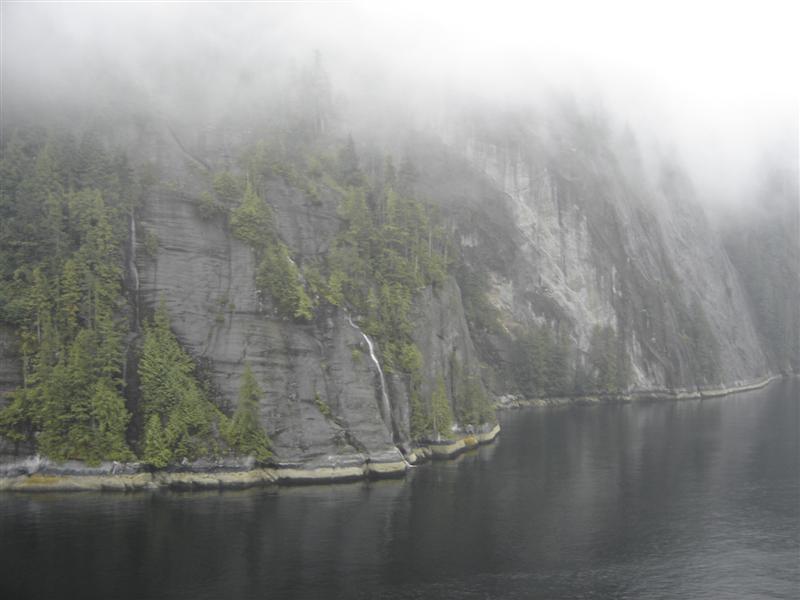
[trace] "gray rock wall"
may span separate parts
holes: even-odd
[[[471,337],[464,313],[460,291],[454,279],[450,276],[438,289],[427,288],[418,294],[412,312],[412,317],[415,324],[413,338],[423,357],[421,394],[423,398],[430,398],[439,376],[443,378],[451,401],[458,402],[458,398],[452,399],[454,389],[458,391],[465,377],[476,377],[480,382],[481,372],[481,365]],[[460,373],[454,373],[454,365],[458,365]]]
[[[235,406],[245,362],[249,362],[264,393],[260,404],[262,421],[273,442],[278,459],[285,462],[327,462],[344,456],[366,453],[377,456],[394,454],[391,430],[380,417],[377,376],[360,333],[349,325],[342,311],[334,310],[305,326],[277,316],[268,297],[262,297],[255,288],[255,263],[252,249],[232,237],[222,223],[202,221],[191,197],[162,190],[148,199],[141,212],[138,229],[153,233],[160,240],[156,257],[148,257],[139,246],[136,255],[143,312],[152,314],[155,305],[163,299],[169,312],[174,331],[191,354],[207,369],[222,405]],[[301,215],[281,224],[280,231],[294,252],[315,236],[313,215],[307,220]],[[280,193],[267,193],[280,208]],[[324,415],[319,403],[329,406],[331,417]]]
[[[450,199],[447,207],[461,234],[461,241],[472,261],[488,268],[492,285],[490,300],[498,309],[507,328],[546,323],[568,332],[580,355],[587,351],[594,326],[612,326],[623,339],[632,361],[632,388],[641,389],[691,386],[702,383],[696,371],[696,356],[685,335],[686,319],[692,301],[699,300],[719,347],[719,370],[713,383],[734,383],[765,375],[767,367],[741,287],[718,237],[709,224],[685,178],[668,169],[653,181],[635,160],[625,165],[599,133],[588,135],[594,143],[581,142],[577,133],[559,130],[564,124],[540,124],[507,131],[497,125],[463,125],[448,132],[448,151],[467,162],[459,171],[470,172],[475,192]]]
[[[568,333],[580,353],[587,351],[594,326],[611,325],[624,340],[632,361],[632,388],[641,389],[695,386],[694,353],[679,329],[682,315],[694,297],[700,300],[720,349],[719,383],[730,384],[764,375],[766,365],[736,273],[685,182],[670,176],[652,183],[639,171],[626,169],[604,144],[580,144],[569,135],[523,130],[504,133],[468,126],[411,152],[421,171],[418,193],[439,206],[468,260],[487,269],[491,283],[490,297],[507,329],[545,322]],[[243,138],[235,132],[207,139],[201,147],[191,129],[172,129],[156,123],[140,131],[121,134],[135,162],[156,162],[160,178],[137,209],[126,254],[126,285],[134,309],[129,347],[135,348],[141,324],[163,300],[176,334],[211,383],[219,405],[230,412],[235,406],[245,362],[249,362],[264,393],[260,401],[260,419],[272,439],[278,461],[318,466],[399,459],[396,447],[409,442],[409,380],[400,374],[386,374],[391,417],[386,423],[381,415],[380,379],[363,337],[340,308],[323,308],[313,323],[301,324],[278,316],[269,299],[256,291],[254,251],[231,235],[223,216],[204,221],[196,207],[208,166],[230,167]],[[457,387],[452,366],[459,365],[462,378],[482,375],[495,393],[504,393],[508,383],[492,374],[485,349],[496,351],[491,360],[508,357],[500,336],[469,330],[457,281],[450,277],[441,285],[419,291],[412,307],[413,337],[423,356],[422,396],[429,397],[439,375],[444,378],[451,396]],[[313,202],[301,191],[274,177],[259,191],[273,209],[279,234],[299,263],[324,257],[339,227],[336,192],[323,188]],[[0,327],[0,395],[20,384],[21,367],[13,331]],[[128,368],[132,408],[136,405],[134,380]]]

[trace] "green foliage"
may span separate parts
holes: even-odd
[[[324,297],[329,303],[335,306],[342,306],[344,302],[343,286],[346,280],[345,274],[340,270],[336,269],[330,275]]]
[[[334,305],[348,305],[365,317],[363,325],[365,331],[376,339],[384,368],[389,372],[395,369],[412,374],[419,363],[411,338],[410,310],[413,296],[420,288],[441,283],[447,274],[449,241],[442,227],[438,226],[429,208],[413,197],[399,194],[393,187],[392,169],[385,169],[386,181],[375,189],[368,188],[357,164],[354,146],[350,140],[340,154],[341,182],[350,186],[344,189],[338,213],[344,224],[328,256],[328,282],[326,299]]]
[[[203,192],[198,200],[197,206],[201,219],[209,221],[218,217],[227,215],[229,210],[228,206],[216,200],[214,196],[207,192]]]
[[[0,413],[0,432],[8,441],[18,444],[33,439],[34,431],[30,416],[34,413],[31,404],[35,399],[32,394],[28,393],[25,389],[17,389],[10,395],[11,401]]]
[[[303,278],[309,291],[311,302],[317,304],[321,298],[325,296],[327,289],[327,283],[319,268],[317,263],[313,263],[309,261],[305,263],[302,270]]]
[[[395,354],[395,360],[398,367],[401,371],[408,373],[419,373],[421,369],[423,357],[418,347],[412,343],[401,343],[396,347]]]
[[[153,259],[157,257],[159,243],[158,236],[153,232],[149,230],[145,232],[144,241],[144,246],[145,252],[147,256]]]
[[[339,151],[339,179],[343,185],[356,187],[362,185],[364,181],[364,177],[359,165],[359,161],[352,136],[348,136],[347,142],[343,148]]]
[[[146,423],[142,458],[146,463],[159,467],[185,459],[190,460],[217,454],[219,450],[214,438],[219,429],[225,426],[225,417],[208,399],[202,387],[194,375],[194,365],[192,360],[182,348],[170,329],[166,309],[163,303],[157,311],[154,320],[146,325],[143,345],[139,362],[139,373],[142,406]]]
[[[255,248],[260,250],[274,242],[273,219],[270,208],[256,193],[248,181],[242,203],[232,211],[230,225],[234,236]]]
[[[297,266],[291,258],[287,247],[279,240],[274,228],[274,224],[270,208],[256,193],[248,181],[242,204],[233,211],[231,217],[231,228],[235,236],[250,245],[255,251],[259,261],[256,277],[256,284],[258,288],[271,294],[280,313],[302,321],[309,321],[313,319],[313,304],[304,287]]]
[[[410,430],[411,438],[416,440],[423,439],[428,436],[433,429],[432,415],[429,407],[424,404],[417,388],[413,387],[410,393]]]
[[[231,448],[241,455],[254,456],[258,461],[263,462],[270,458],[270,441],[266,433],[260,424],[258,414],[260,398],[263,394],[256,381],[249,363],[245,363],[245,368],[239,393],[238,404],[226,430],[226,438]]]
[[[290,257],[286,246],[277,241],[266,248],[258,268],[256,279],[256,285],[260,289],[269,291],[276,303],[278,309],[282,314],[289,315],[298,320],[309,321],[313,319],[313,306],[300,280],[300,276],[297,267]]]
[[[154,168],[146,168],[135,178],[124,157],[108,155],[96,135],[49,137],[36,131],[14,132],[2,142],[0,205],[0,319],[19,329],[24,363],[24,388],[13,393],[11,402],[0,414],[0,433],[15,442],[35,441],[40,451],[55,458],[126,459],[133,457],[124,440],[129,416],[122,395],[123,341],[127,324],[123,309],[121,252],[136,199],[159,180]],[[406,159],[397,173],[388,158],[382,180],[367,181],[351,139],[341,152],[302,157],[286,138],[271,149],[257,148],[246,158],[247,185],[230,172],[218,173],[197,205],[202,217],[209,219],[229,214],[232,234],[252,246],[257,258],[257,286],[271,295],[279,312],[296,320],[313,320],[316,301],[350,307],[365,316],[364,329],[375,337],[385,367],[411,374],[412,396],[420,406],[420,375],[422,357],[411,339],[410,311],[413,296],[421,287],[440,284],[448,272],[449,238],[430,208],[415,197],[416,169]],[[143,460],[156,467],[218,453],[221,433],[235,449],[265,456],[251,426],[258,412],[237,410],[230,423],[212,403],[197,378],[195,366],[171,332],[163,307],[145,328],[139,363],[143,433],[140,446]],[[276,176],[303,192],[311,203],[341,193],[339,212],[344,225],[325,261],[300,269],[278,237],[270,208],[255,191],[265,178]],[[448,423],[448,411],[433,402],[415,415],[427,415],[426,431],[433,432],[433,419]],[[154,257],[159,243],[153,232],[144,232],[144,251]],[[252,399],[253,387],[245,380],[242,393]],[[239,407],[253,406],[240,398]]]
[[[143,439],[144,439],[142,456],[147,463],[156,468],[163,468],[169,465],[173,458],[173,453],[166,436],[160,414],[152,413],[146,422]]]
[[[52,137],[18,131],[11,134],[0,161],[3,183],[0,193],[0,319],[18,328],[24,367],[24,388],[13,393],[11,403],[0,414],[0,433],[15,442],[34,441],[39,452],[56,459],[76,458],[96,463],[103,459],[126,460],[133,457],[124,440],[129,417],[121,392],[123,320],[116,318],[121,298],[121,242],[127,233],[127,219],[132,203],[134,181],[123,157],[109,157],[94,136],[87,135],[79,142],[68,136]]]
[[[350,137],[334,159],[322,155],[291,157],[287,150],[288,141],[257,144],[246,153],[242,161],[250,180],[257,183],[279,175],[292,186],[304,190],[309,198],[318,198],[321,185],[343,196],[337,211],[344,224],[323,265],[305,266],[303,272],[311,297],[300,279],[299,269],[273,231],[271,220],[261,216],[261,206],[267,206],[249,193],[231,218],[233,233],[255,247],[259,260],[257,287],[270,292],[281,314],[302,320],[312,320],[315,303],[324,301],[336,306],[348,306],[366,317],[363,328],[377,340],[382,362],[387,370],[398,369],[410,373],[418,363],[410,337],[409,311],[413,294],[424,286],[440,283],[447,274],[449,241],[443,228],[437,224],[429,208],[413,197],[414,168],[407,159],[403,165],[407,193],[401,194],[393,188],[400,178],[395,177],[391,159],[387,159],[383,182],[372,188],[361,168],[353,141]]]
[[[496,422],[496,416],[493,408],[486,394],[479,377],[471,375],[463,370],[459,361],[453,356],[451,360],[451,376],[453,383],[453,399],[456,409],[458,420],[463,425],[477,425]]]
[[[447,437],[451,435],[454,418],[451,406],[448,399],[443,378],[438,376],[436,386],[431,396],[431,418],[432,430],[437,439],[443,436]]]
[[[413,296],[423,287],[441,284],[447,275],[450,262],[449,237],[430,208],[414,196],[416,170],[406,158],[398,176],[390,156],[385,159],[382,181],[368,181],[360,167],[353,141],[350,137],[339,153],[333,176],[323,173],[320,180],[342,196],[337,211],[344,224],[327,255],[328,281],[321,296],[330,304],[349,307],[362,316],[361,327],[374,339],[385,372],[399,371],[410,375],[411,434],[414,439],[449,433],[454,418],[446,396],[434,394],[438,401],[425,403],[420,395],[422,356],[412,339],[411,310]]]
[[[351,351],[351,357],[354,363],[359,364],[361,361],[363,357],[363,353],[361,349],[357,346],[358,347],[354,347]]]
[[[494,413],[489,403],[484,390],[477,377],[473,376],[468,378],[465,388],[464,409],[464,413],[463,422],[469,424],[479,424],[494,421]]]
[[[321,397],[319,393],[315,393],[314,400],[315,404],[322,415],[327,419],[332,419],[333,415],[332,411],[330,407]]]
[[[492,333],[502,333],[502,328],[499,311],[489,300],[486,292],[490,286],[486,272],[472,268],[464,263],[460,263],[456,271],[456,278],[461,291],[462,301],[466,317],[472,329]]]
[[[497,424],[497,416],[494,408],[478,378],[474,377],[468,381],[467,391],[468,405],[472,408],[474,422],[482,424],[486,423],[493,424]]]
[[[56,459],[80,458],[93,463],[103,459],[124,459],[132,457],[124,442],[125,428],[130,417],[125,409],[124,401],[111,380],[102,373],[104,360],[97,333],[89,329],[82,329],[60,360],[47,372],[47,376],[37,388],[35,394],[38,401],[37,420],[40,430],[37,440],[38,448],[43,454]]]
[[[241,196],[241,188],[239,182],[229,171],[225,171],[214,176],[212,184],[217,201],[224,206],[232,206]]]
[[[545,325],[539,326],[534,325],[527,330],[517,335],[513,345],[513,357],[511,363],[512,375],[521,393],[527,397],[556,396],[568,393],[568,348],[566,336],[555,340],[549,327]]]
[[[317,157],[306,157],[298,154],[297,149],[288,148],[297,140],[281,140],[279,135],[271,139],[269,143],[262,141],[243,152],[241,163],[249,178],[256,186],[268,179],[281,178],[287,185],[304,191],[306,196],[314,204],[320,203],[318,186],[315,180],[319,177],[320,164]]]
[[[99,378],[95,384],[89,401],[90,417],[92,425],[90,435],[91,450],[86,453],[90,460],[99,460],[103,458],[115,460],[128,460],[133,458],[133,454],[128,448],[124,437],[130,416],[125,406],[125,401],[115,385],[107,378]]]
[[[400,168],[397,174],[397,188],[400,193],[407,195],[412,195],[419,177],[418,171],[408,155],[404,155]]]

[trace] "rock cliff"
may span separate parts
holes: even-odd
[[[449,402],[457,408],[467,380],[497,396],[521,393],[512,371],[517,338],[532,327],[546,328],[568,348],[564,366],[573,374],[592,371],[593,340],[604,327],[614,338],[606,352],[618,354],[629,366],[621,393],[732,385],[768,375],[767,363],[738,274],[696,200],[687,177],[666,162],[647,172],[635,151],[576,114],[544,121],[483,122],[467,118],[443,132],[408,138],[405,158],[416,165],[416,192],[439,210],[463,268],[486,275],[485,296],[499,326],[495,329],[475,325],[482,315],[469,314],[461,279],[452,276],[416,291],[410,311],[411,336],[422,357],[419,394],[429,398],[439,377],[445,381]],[[355,325],[346,307],[323,304],[305,324],[286,317],[256,285],[258,264],[253,249],[232,234],[226,214],[203,214],[201,181],[211,172],[236,167],[236,158],[247,146],[250,133],[236,128],[208,131],[187,125],[180,129],[157,120],[143,127],[119,130],[109,138],[128,151],[134,163],[155,165],[158,175],[131,215],[125,253],[125,287],[130,309],[129,357],[125,378],[129,407],[137,406],[136,353],[144,322],[163,301],[176,336],[198,364],[215,403],[226,411],[233,410],[246,361],[262,390],[258,417],[270,436],[277,462],[288,465],[325,466],[400,461],[400,451],[412,445],[410,376],[383,370],[370,354],[371,339]],[[300,265],[324,259],[343,223],[337,211],[342,195],[335,185],[321,185],[312,196],[286,176],[266,177],[258,192],[271,208],[277,233],[295,263]],[[0,328],[0,392],[20,385],[21,362],[12,330]],[[386,153],[370,139],[372,158]],[[131,429],[139,431],[144,425],[135,418]],[[571,378],[566,393],[578,388]]]
[[[475,126],[450,141],[450,148],[494,189],[485,204],[475,200],[472,214],[458,214],[459,206],[452,206],[464,243],[477,262],[483,262],[490,275],[493,301],[510,326],[541,321],[566,330],[577,348],[576,361],[588,351],[594,326],[611,326],[631,360],[630,388],[642,390],[747,381],[765,375],[767,367],[742,288],[720,240],[697,201],[687,176],[665,161],[654,174],[646,174],[636,148],[621,147],[605,133],[585,130],[591,125],[574,116],[564,122],[548,123],[539,131],[523,122],[511,134],[498,127]],[[713,357],[706,373],[698,369],[697,336],[706,336],[713,341]],[[507,240],[505,248],[496,249],[495,235]],[[703,332],[698,331],[698,319],[703,321]]]

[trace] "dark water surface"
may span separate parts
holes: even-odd
[[[503,431],[498,441],[458,460],[417,467],[406,481],[221,492],[136,494],[0,495],[0,598],[214,598],[800,598],[800,418],[798,381],[778,382],[761,391],[717,399],[650,404],[525,410],[501,415]]]

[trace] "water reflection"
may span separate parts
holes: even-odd
[[[526,410],[500,415],[504,431],[496,443],[455,459],[414,469],[405,481],[221,492],[137,494],[0,495],[0,590],[2,597],[159,598],[397,598],[668,597],[672,598],[797,597],[800,510],[797,382],[784,382],[755,393],[719,399],[652,404]]]

